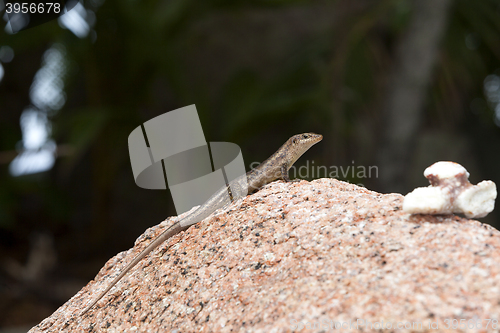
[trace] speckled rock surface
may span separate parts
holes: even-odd
[[[273,182],[254,194],[236,202],[166,242],[141,262],[91,310],[82,317],[78,314],[150,240],[179,218],[172,218],[148,230],[139,238],[135,247],[110,259],[96,278],[52,315],[29,332],[327,332],[336,328],[342,331],[379,331],[382,326],[385,332],[443,332],[460,330],[460,325],[468,325],[467,332],[498,331],[500,316],[500,233],[488,225],[456,216],[409,215],[401,210],[403,196],[398,194],[381,194],[332,179],[321,179],[311,182],[288,183]]]

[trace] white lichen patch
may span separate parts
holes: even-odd
[[[465,174],[469,177],[469,173],[463,166],[459,164],[454,162],[449,162],[441,161],[437,162],[425,169],[424,176],[427,178],[432,175],[439,175],[441,179],[456,177]]]
[[[441,189],[442,188],[430,186],[425,188],[417,188],[405,196],[403,207],[403,211],[413,214],[452,214],[452,205],[449,200],[447,200]]]
[[[468,180],[469,174],[465,168],[459,164],[452,162],[437,162],[429,167],[424,171],[424,175],[431,183],[430,187],[421,188],[417,188],[405,196],[403,207],[404,211],[411,214],[443,214],[462,213],[469,218],[477,218],[484,217],[494,209],[494,205],[497,194],[495,182],[489,181],[483,181],[476,185],[472,185]]]
[[[485,216],[494,209],[495,199],[497,195],[495,182],[489,181],[483,181],[474,186],[468,188],[461,193],[457,198],[454,205],[468,217],[483,217]]]

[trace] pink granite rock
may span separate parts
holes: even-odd
[[[500,314],[500,232],[480,222],[454,216],[410,215],[402,211],[403,196],[399,194],[381,194],[332,179],[321,179],[311,182],[289,183],[273,182],[256,193],[238,201],[168,241],[141,262],[91,310],[81,318],[78,314],[148,242],[178,218],[173,218],[146,231],[133,248],[110,259],[95,279],[53,314],[29,332],[326,332],[336,328],[346,332],[364,331],[371,332],[392,326],[386,332],[452,332],[464,327],[467,332],[499,331]]]

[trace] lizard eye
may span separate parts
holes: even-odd
[[[309,138],[309,134],[304,134],[303,137],[304,138],[306,139]]]

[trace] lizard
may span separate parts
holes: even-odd
[[[81,316],[87,312],[115,285],[136,265],[152,251],[165,241],[211,215],[214,211],[225,206],[231,202],[233,198],[232,192],[251,193],[268,183],[281,178],[286,182],[290,182],[288,172],[292,165],[312,146],[322,140],[322,135],[311,133],[303,133],[291,137],[272,155],[269,158],[247,173],[235,179],[215,192],[209,199],[190,214],[166,229],[132,260],[92,302],[82,311]]]

